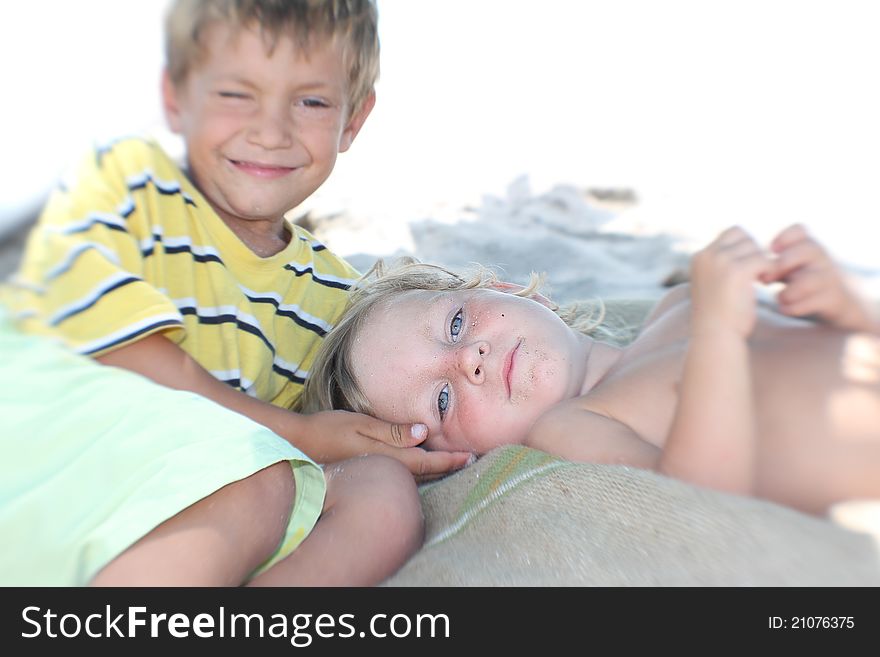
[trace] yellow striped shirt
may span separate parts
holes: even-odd
[[[3,294],[22,330],[58,336],[77,352],[97,356],[156,332],[163,332],[220,380],[262,400],[287,407],[298,397],[319,343],[344,308],[348,288],[359,273],[303,229],[290,224],[291,240],[283,252],[261,259],[238,239],[174,162],[153,142],[130,138],[96,150],[79,168],[74,182],[55,190],[28,241],[21,266]]]

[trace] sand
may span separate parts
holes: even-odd
[[[561,184],[539,193],[533,192],[525,176],[510,184],[505,197],[485,195],[478,204],[440,208],[431,216],[409,220],[375,218],[372,222],[349,212],[321,215],[313,212],[293,217],[363,272],[379,258],[390,259],[404,254],[461,271],[476,264],[493,268],[501,278],[518,283],[527,283],[531,272],[546,274],[546,292],[559,303],[587,297],[657,298],[670,283],[683,280],[691,247],[687,237],[672,230],[654,230],[640,221],[638,193],[628,189],[590,189]]]

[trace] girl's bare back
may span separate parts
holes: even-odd
[[[781,503],[821,513],[838,500],[880,496],[880,337],[853,333],[787,317],[763,307],[749,342],[758,439],[756,494]],[[594,388],[576,402],[579,407],[625,424],[647,442],[662,449],[674,417],[689,331],[690,303],[687,294],[678,289],[661,302],[638,338],[631,344]]]

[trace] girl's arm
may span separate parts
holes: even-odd
[[[743,494],[753,493],[756,434],[748,349],[745,339],[732,332],[718,332],[717,334],[696,336],[691,340],[680,385],[679,399],[673,422],[657,467],[658,471],[696,484]]]
[[[525,441],[526,446],[541,450],[572,461],[611,464],[620,464],[647,469],[657,470],[661,452],[658,448],[644,440],[625,424],[596,412],[580,407],[580,399],[555,406],[539,418],[531,429]]]
[[[678,407],[658,467],[659,471],[700,485],[746,494],[754,491],[756,439],[755,414],[747,339],[754,327],[756,316],[754,283],[770,274],[773,262],[742,229],[735,227],[724,232],[711,244],[693,256],[691,271],[691,292],[692,302],[691,337],[680,384]]]

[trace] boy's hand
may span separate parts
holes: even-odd
[[[708,246],[694,254],[691,263],[692,335],[714,335],[733,332],[744,339],[752,332],[756,319],[756,301],[754,283],[764,279],[773,272],[773,262],[767,253],[759,247],[753,238],[740,227],[732,227],[724,231]]]
[[[368,454],[383,454],[394,458],[405,464],[414,475],[421,479],[436,478],[463,467],[474,459],[469,452],[428,451],[418,446],[427,438],[427,428],[421,424],[393,424],[362,414],[338,410],[320,412],[302,416],[304,427],[311,437],[310,444],[320,445],[321,453],[316,453],[314,449],[308,454],[321,463],[333,462]]]
[[[777,255],[773,280],[782,282],[786,285],[777,297],[780,312],[790,316],[802,317],[814,315],[839,328],[861,331],[880,331],[880,319],[877,308],[859,291],[855,282],[844,274],[827,252],[807,231],[803,225],[795,224],[781,231],[771,243],[771,248]]]

